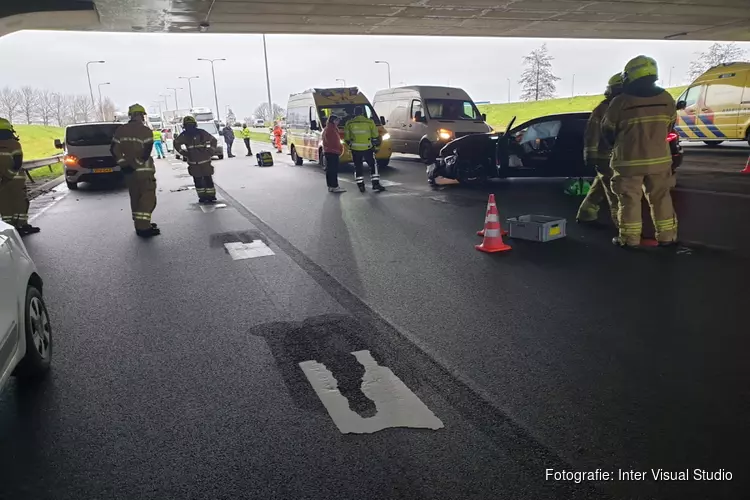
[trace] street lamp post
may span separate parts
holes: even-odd
[[[200,77],[198,76],[193,76],[189,77],[181,76],[177,78],[180,79],[184,79],[188,81],[190,100],[191,108],[193,108],[194,107],[191,81],[193,79],[197,79]]]
[[[337,82],[342,82],[342,86],[345,87],[346,87],[346,80],[344,79],[336,79]]]
[[[176,112],[179,108],[177,96],[177,90],[181,90],[184,88],[173,88],[169,87],[168,90],[172,90],[174,92],[175,108]]]
[[[106,62],[102,60],[98,60],[100,61],[90,61],[86,63],[86,69],[89,87],[90,89],[90,95],[92,103],[92,106],[96,106],[94,99],[93,91],[91,82],[89,66],[91,64],[102,64]]]
[[[508,101],[510,104],[511,98],[511,83],[510,78],[506,78],[508,85]]]
[[[669,81],[668,86],[671,87],[672,83],[672,71],[675,67],[676,66],[671,66],[670,68],[669,77]]]
[[[212,73],[213,83],[215,98],[215,103],[217,118],[220,122],[220,116],[217,91],[214,66],[214,62],[219,61],[227,61],[223,58],[215,59],[210,59],[198,58],[199,61],[206,61],[211,63],[211,67]]]
[[[267,53],[266,38],[264,33],[262,37],[263,43],[264,56],[265,64],[265,68],[267,84],[267,92],[269,111],[269,118],[272,123],[275,119],[273,109],[273,105],[271,95],[270,82]]]
[[[104,121],[105,120],[103,110],[102,102],[101,87],[105,85],[110,85],[110,82],[107,82],[103,83],[99,83],[98,86],[99,106],[100,116],[102,121]]]
[[[575,95],[575,74],[573,74],[572,79],[572,90],[571,94],[573,98]]]
[[[374,62],[377,64],[385,64],[387,65],[388,75],[388,87],[391,88],[391,72],[390,65],[388,61],[381,61],[379,60]]]
[[[169,111],[168,107],[168,103],[167,99],[169,96],[165,94],[160,94],[159,97],[163,98],[165,106],[165,110],[168,111]]]

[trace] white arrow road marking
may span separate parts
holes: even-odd
[[[403,183],[392,181],[380,178],[380,184],[385,187],[396,186],[398,186],[402,184]]]
[[[401,427],[430,429],[435,430],[445,427],[442,422],[389,368],[380,366],[367,349],[351,353],[365,369],[362,381],[361,389],[365,396],[374,402],[377,410],[375,416],[364,418],[350,409],[348,401],[338,390],[338,383],[331,372],[322,364],[314,360],[298,363],[341,433],[353,433],[357,434],[372,433],[388,428]]]
[[[225,208],[228,206],[224,203],[216,203],[218,204],[204,205],[199,205],[200,209],[205,213],[208,213],[213,212],[217,209]]]
[[[273,251],[263,242],[260,240],[255,240],[250,243],[235,242],[225,243],[224,245],[233,260],[238,260],[275,255]]]

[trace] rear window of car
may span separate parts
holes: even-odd
[[[107,124],[85,125],[70,127],[66,130],[66,144],[70,146],[88,146],[107,145],[111,144],[114,133],[121,125],[120,123]]]

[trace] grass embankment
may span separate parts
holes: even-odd
[[[24,154],[24,160],[33,160],[53,156],[61,153],[62,151],[54,148],[54,139],[63,139],[64,135],[64,128],[51,126],[33,125],[15,125],[14,127],[20,138]],[[61,163],[57,163],[50,168],[46,167],[41,167],[30,172],[32,178],[37,182],[55,178],[63,175],[63,167]]]
[[[250,133],[250,138],[252,141],[265,142],[270,142],[269,136],[270,132],[269,133],[259,132],[251,130]],[[236,137],[241,139],[241,131],[235,130],[234,132]]]
[[[487,121],[495,130],[504,131],[512,117],[516,116],[516,125],[531,119],[551,114],[590,111],[603,100],[604,95],[594,95],[590,96],[580,96],[569,98],[563,98],[532,102],[517,102],[505,104],[491,104],[478,106],[481,112],[487,114]],[[684,86],[667,89],[673,97],[677,97],[685,90]]]

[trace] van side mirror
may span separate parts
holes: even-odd
[[[416,111],[414,114],[414,118],[415,122],[426,122],[426,120],[423,116],[421,111]]]
[[[682,100],[681,100],[676,103],[676,109],[678,110],[682,110],[686,109],[687,105],[686,101]]]
[[[386,122],[386,120],[384,116],[380,116],[380,119],[381,125],[385,126]]]
[[[487,120],[487,115],[484,113],[481,114],[482,121],[486,122]]]
[[[311,130],[318,130],[318,124],[316,120],[311,120],[310,125]]]
[[[56,149],[64,149],[64,144],[59,140],[61,139],[55,139],[54,141],[54,145]]]

